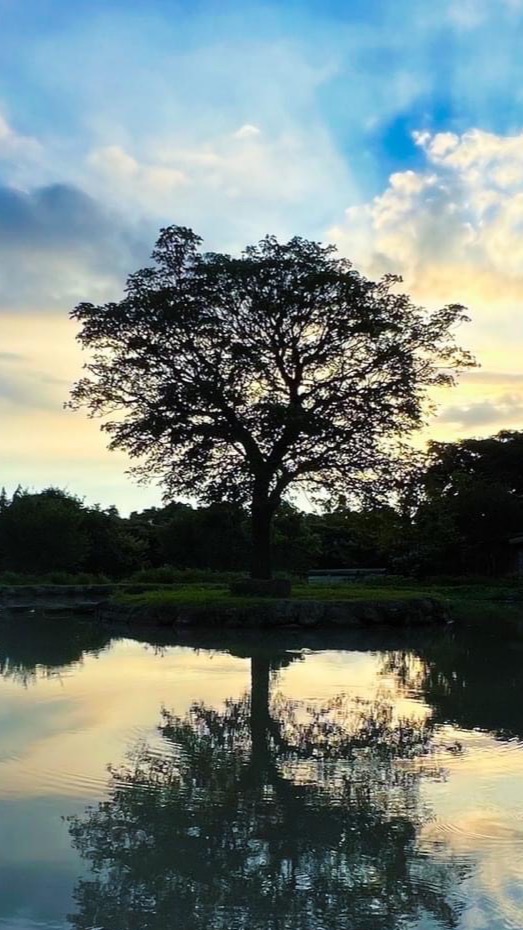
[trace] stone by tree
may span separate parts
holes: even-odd
[[[80,326],[78,340],[91,353],[84,377],[74,386],[71,403],[75,407],[86,407],[92,416],[102,416],[112,449],[122,449],[140,462],[135,470],[143,477],[158,476],[169,495],[187,495],[206,501],[248,502],[251,510],[254,578],[271,577],[271,522],[277,507],[290,490],[301,487],[309,493],[359,495],[365,486],[391,474],[391,458],[398,455],[398,445],[424,423],[430,388],[453,383],[455,372],[472,363],[471,356],[456,345],[454,330],[465,318],[462,306],[448,305],[431,313],[414,305],[409,297],[397,292],[398,278],[389,275],[376,283],[361,276],[334,248],[296,237],[284,244],[269,236],[237,257],[200,251],[201,239],[187,228],[174,226],[163,230],[153,252],[153,264],[129,276],[123,299],[100,306],[81,302],[71,314]]]

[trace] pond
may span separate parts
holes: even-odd
[[[13,619],[0,622],[0,929],[72,928],[118,930],[335,930],[523,928],[523,644],[492,637],[475,638],[440,630],[418,635],[378,633],[303,638],[206,634],[175,640],[118,634],[82,621]]]

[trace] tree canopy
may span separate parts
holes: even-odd
[[[0,494],[0,571],[17,572],[41,575],[52,573],[73,573],[81,571],[96,575],[104,572],[114,577],[121,577],[137,568],[146,555],[142,542],[119,516],[114,506],[103,510],[99,506],[88,507],[77,497],[59,488],[50,487],[38,492],[18,488],[10,499],[4,491]]]
[[[140,461],[135,470],[143,477],[158,476],[169,495],[185,495],[208,501],[248,502],[252,511],[253,571],[258,578],[270,576],[270,528],[273,514],[288,490],[300,486],[313,494],[360,493],[369,480],[390,477],[391,451],[424,422],[430,388],[453,383],[455,371],[473,363],[470,355],[457,346],[453,330],[466,318],[462,306],[452,304],[431,312],[415,306],[408,296],[397,292],[398,278],[389,275],[376,283],[362,276],[334,248],[297,237],[283,244],[270,235],[238,256],[200,252],[201,239],[188,228],[173,226],[162,230],[153,254],[153,264],[130,275],[122,300],[101,305],[82,302],[71,313],[80,326],[78,340],[90,353],[85,376],[74,386],[71,404],[103,417],[111,448],[121,448]]]
[[[427,465],[423,473],[419,475],[417,492],[420,499],[413,518],[411,547],[416,550],[420,567],[426,572],[455,574],[498,575],[508,571],[511,564],[509,538],[523,532],[523,431],[503,431],[486,438],[472,438],[450,443],[430,443]],[[407,561],[413,569],[416,562],[408,555]]]

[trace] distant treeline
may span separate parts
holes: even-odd
[[[283,503],[274,521],[274,570],[301,576],[312,568],[384,567],[396,573],[415,577],[484,575],[491,577],[509,573],[513,568],[510,538],[523,532],[523,432],[502,432],[488,439],[431,444],[426,466],[413,477],[402,499],[393,506],[380,504],[355,511],[343,503],[325,513],[307,513]],[[86,506],[80,499],[58,488],[49,488],[37,493],[20,488],[10,497],[0,493],[0,580],[9,580],[9,572],[34,576],[75,574],[120,579],[138,575],[145,580],[174,580],[178,571],[238,572],[247,571],[250,563],[249,512],[238,506],[222,502],[196,508],[178,501],[121,517],[115,507]]]

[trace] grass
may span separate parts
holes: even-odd
[[[114,600],[119,603],[140,606],[176,605],[191,606],[236,606],[258,603],[266,598],[231,595],[228,587],[223,585],[199,585],[178,585],[173,588],[158,588],[137,593],[124,591],[116,593]],[[420,596],[419,591],[407,591],[381,587],[375,588],[359,585],[324,587],[309,586],[304,584],[293,585],[291,599],[323,601],[328,600],[394,600]]]
[[[465,584],[461,585],[419,584],[410,581],[396,584],[376,584],[354,583],[345,585],[323,586],[311,586],[302,583],[294,584],[291,596],[292,600],[330,601],[397,601],[427,597],[436,598],[447,603],[454,618],[466,622],[496,622],[519,613],[523,617],[523,586],[510,584],[498,585]],[[254,597],[239,597],[231,595],[227,586],[218,584],[178,585],[174,588],[158,588],[137,593],[119,592],[113,598],[114,602],[132,607],[153,607],[186,606],[215,608],[244,607],[259,603],[262,599]]]

